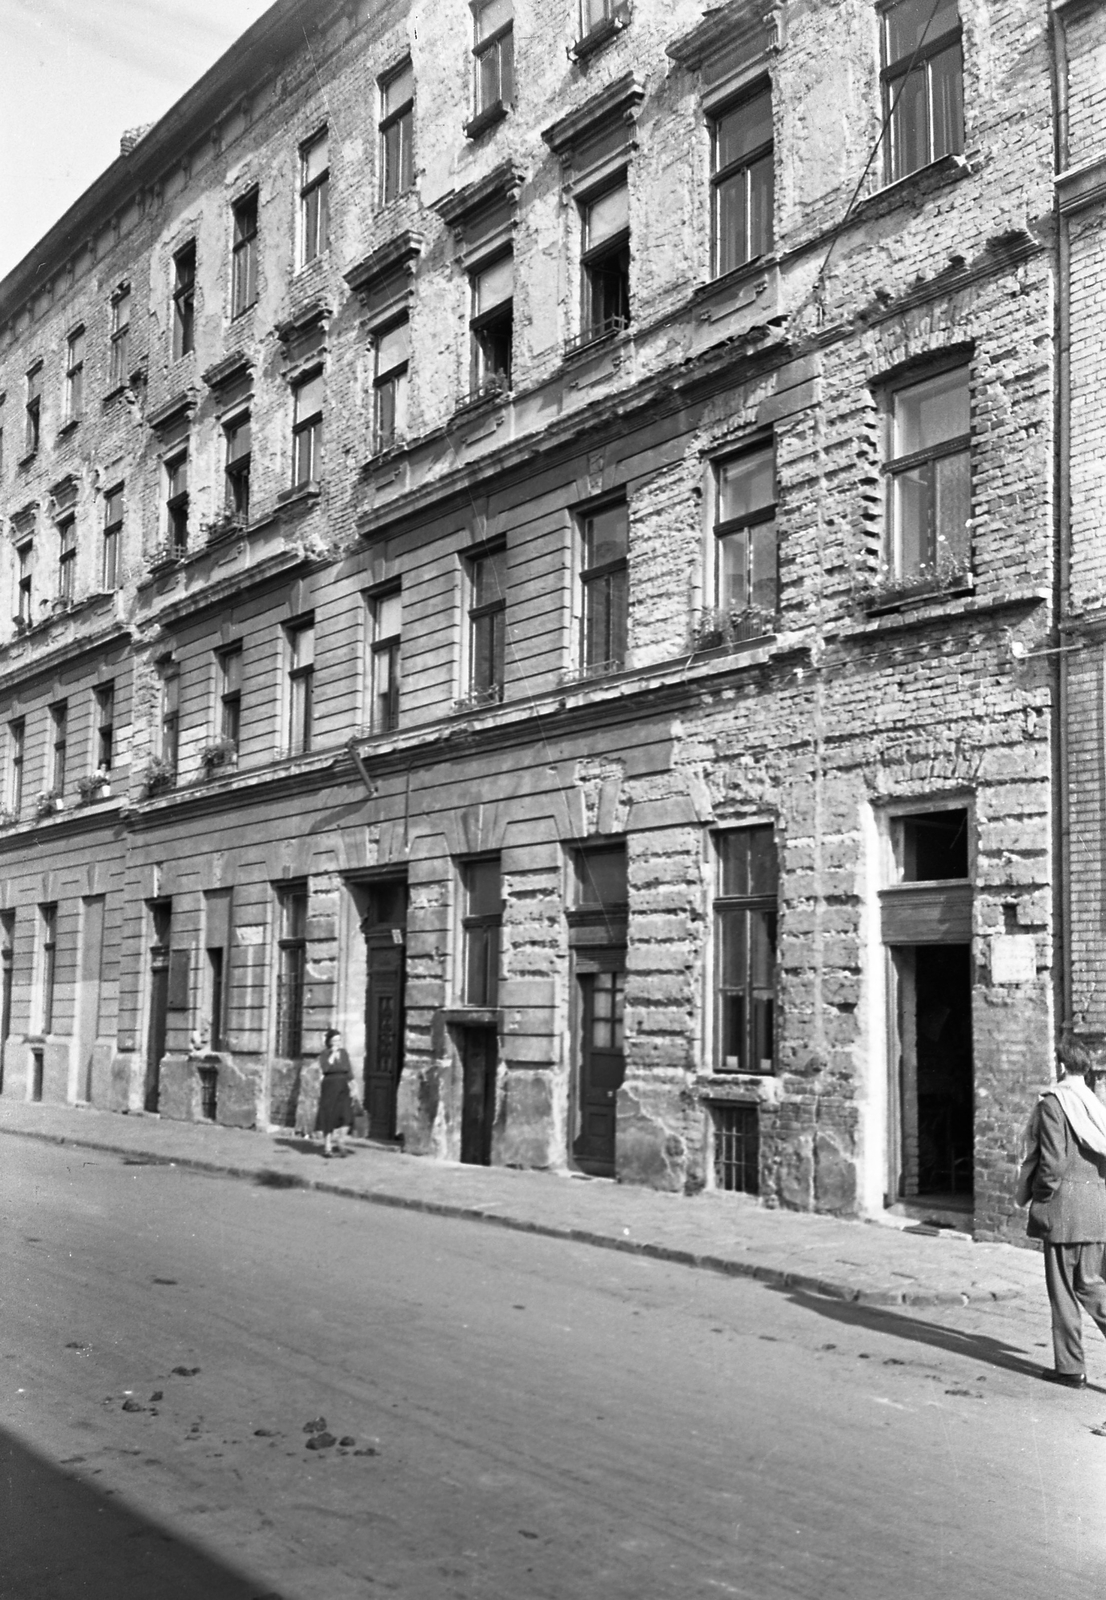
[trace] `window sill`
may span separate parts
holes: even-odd
[[[563,353],[566,360],[591,351],[604,344],[612,344],[629,334],[630,323],[625,319],[618,317],[611,319],[595,328],[589,328],[565,342]]]
[[[490,381],[478,390],[459,402],[454,411],[454,416],[459,418],[508,403],[511,397],[511,391],[508,385]]]
[[[60,441],[72,434],[80,425],[81,418],[73,418],[66,422],[58,429],[57,438]]]
[[[130,386],[126,380],[115,385],[104,394],[100,403],[105,408],[120,398],[125,396]]]
[[[474,140],[506,118],[510,107],[501,100],[497,100],[464,124],[463,131],[466,138]]]
[[[440,1015],[444,1023],[454,1026],[493,1027],[501,1028],[502,1023],[502,1010],[498,1007],[488,1007],[463,1005],[442,1008]]]
[[[613,39],[623,32],[631,19],[627,16],[606,18],[591,29],[567,49],[569,60],[578,63],[583,62],[595,54]]]
[[[697,1075],[696,1086],[701,1100],[714,1103],[777,1104],[781,1098],[782,1086],[778,1071],[774,1068],[768,1072],[728,1071],[718,1069]]]
[[[16,461],[18,469],[27,469],[36,459],[39,453],[37,445],[36,448],[26,453]]]
[[[881,592],[858,595],[862,611],[869,617],[897,613],[972,595],[975,588],[974,577],[966,572],[943,581],[937,578],[925,578],[889,585]]]
[[[313,479],[279,492],[276,498],[277,505],[282,508],[302,501],[306,502],[318,499],[321,493],[321,484],[319,480]]]
[[[504,689],[501,684],[488,689],[473,691],[467,695],[458,697],[453,703],[453,713],[464,714],[479,710],[494,708],[502,703],[504,698]]]
[[[924,196],[975,174],[979,169],[978,158],[965,152],[947,155],[893,182],[878,188],[858,202],[849,215],[849,222],[871,215],[888,211],[916,196]]]
[[[691,300],[695,304],[743,287],[747,284],[754,286],[753,299],[768,285],[768,275],[777,265],[777,258],[773,253],[755,257],[728,272],[712,278],[697,287],[692,293]]]
[[[965,616],[985,615],[1014,609],[1035,607],[1050,600],[1050,591],[1043,587],[1011,591],[991,596],[980,596],[970,593],[953,594],[946,592],[928,596],[925,602],[913,606],[886,610],[879,614],[856,619],[844,619],[836,633],[828,636],[845,639],[862,638],[889,631],[929,625],[945,620],[953,620]]]

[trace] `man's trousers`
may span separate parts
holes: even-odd
[[[1081,1306],[1087,1312],[1106,1336],[1106,1278],[1103,1271],[1106,1258],[1106,1242],[1044,1243],[1046,1283],[1051,1308],[1055,1371],[1067,1375],[1085,1372],[1084,1363]]]

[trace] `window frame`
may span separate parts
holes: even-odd
[[[380,114],[378,123],[380,178],[379,182],[380,204],[387,205],[414,189],[414,114],[416,88],[411,57],[407,56],[378,79]],[[411,78],[411,90],[406,99],[389,107],[388,95],[391,88],[402,81],[408,73]]]
[[[75,513],[69,512],[55,523],[58,537],[58,577],[57,600],[67,607],[71,607],[76,598],[77,556],[77,534]]]
[[[119,285],[111,298],[111,319],[109,391],[113,393],[128,383],[129,350],[131,323],[131,304],[132,290],[129,284]]]
[[[48,709],[50,718],[50,769],[51,773],[50,792],[58,796],[64,795],[68,773],[68,730],[69,710],[68,697],[50,704]]]
[[[775,169],[774,154],[774,99],[771,79],[764,77],[745,87],[738,94],[709,111],[710,147],[711,275],[718,278],[743,269],[771,254],[774,247]],[[725,119],[751,106],[763,96],[768,99],[768,120],[772,131],[770,137],[741,157],[723,167],[717,166],[721,126]],[[722,233],[720,225],[721,192],[739,177],[743,179],[743,238],[744,252],[741,259],[725,265],[722,256]],[[768,197],[765,207],[766,235],[761,248],[753,250],[751,225],[754,169],[764,162],[768,158]]]
[[[172,303],[173,330],[172,339],[172,360],[178,361],[193,353],[195,348],[195,317],[197,253],[196,240],[191,240],[173,254],[173,278]]]
[[[115,680],[94,686],[96,757],[93,770],[107,772],[112,771],[115,749],[114,732],[115,710]]]
[[[49,1036],[54,1030],[56,991],[58,923],[58,902],[39,903],[40,939],[40,975],[39,1000],[42,1036]]]
[[[233,320],[252,308],[258,297],[259,187],[255,186],[232,203],[231,210],[232,241],[231,254],[231,316]]]
[[[778,615],[780,597],[778,512],[779,500],[776,442],[774,436],[761,436],[710,460],[715,513],[712,529],[713,589],[716,621],[731,642],[762,636],[765,629],[759,626],[760,619],[774,620]],[[773,480],[773,499],[737,516],[724,519],[720,516],[723,495],[722,472],[732,463],[755,459],[760,456],[768,456]],[[744,605],[738,605],[723,593],[723,579],[726,568],[723,549],[724,541],[745,538],[744,584],[746,596]],[[771,527],[772,549],[772,604],[767,608],[756,597],[754,529]]]
[[[513,250],[507,249],[488,257],[469,268],[471,358],[470,363],[470,389],[473,396],[509,391],[512,387],[514,315]],[[479,302],[479,279],[505,261],[511,261],[512,273],[511,294],[481,311],[477,309]],[[497,342],[505,339],[506,357],[504,362],[496,363]]]
[[[8,743],[9,755],[7,797],[9,808],[14,818],[18,820],[22,810],[24,791],[26,748],[26,716],[21,716],[8,721]]]
[[[498,1005],[502,943],[503,906],[502,853],[495,852],[464,858],[458,862],[461,899],[461,956],[460,987],[462,1004],[482,1009],[495,1009]],[[473,911],[475,891],[472,874],[480,869],[495,863],[499,894],[496,911]]]
[[[119,484],[104,492],[104,517],[102,533],[102,548],[101,571],[102,587],[105,592],[114,592],[119,586],[122,534],[125,512],[125,500],[124,485]]]
[[[309,909],[309,887],[306,879],[280,885],[277,889],[277,914],[278,920],[274,1031],[274,1054],[281,1059],[296,1059],[303,1055],[303,1028],[307,962],[306,958]],[[292,992],[290,1004],[286,1004],[286,992],[290,979]]]
[[[586,676],[600,676],[624,669],[628,651],[630,522],[628,501],[624,493],[578,508],[574,513],[577,532],[579,609],[578,662],[581,673]],[[622,556],[588,565],[589,529],[596,519],[617,509],[623,512],[624,552]],[[592,654],[590,643],[595,597],[601,591],[605,597],[604,614],[606,619],[603,630],[608,653],[602,658]],[[611,651],[621,636],[621,651]],[[621,587],[615,580],[622,576]]]
[[[171,657],[164,657],[157,664],[160,688],[159,723],[158,738],[160,759],[170,768],[175,778],[179,765],[180,708],[180,665]]]
[[[499,23],[485,35],[481,35],[481,18],[498,0],[472,0],[474,31],[473,60],[474,64],[473,115],[469,133],[475,132],[506,112],[514,101],[514,61],[513,38],[514,15]],[[494,73],[490,81],[486,73],[486,63],[494,61]]]
[[[325,388],[324,369],[320,367],[299,375],[292,384],[293,404],[292,448],[293,465],[292,488],[302,488],[319,481],[320,475]],[[319,403],[316,410],[304,416],[300,416],[301,397],[310,384],[320,380]]]
[[[27,369],[25,377],[26,386],[24,455],[27,459],[37,453],[41,442],[42,404],[42,385],[44,364],[40,359]]]
[[[372,330],[373,350],[373,441],[375,454],[381,454],[395,446],[406,435],[410,366],[410,318],[407,312]],[[404,360],[381,370],[380,357],[383,341],[401,328],[406,328],[407,348]]]
[[[242,689],[244,665],[244,646],[240,639],[220,648],[216,653],[218,691],[218,738],[232,745],[236,756],[240,748],[242,711]]]
[[[73,426],[82,419],[84,406],[84,375],[86,340],[86,330],[84,324],[80,324],[69,333],[66,342],[65,404],[65,426]]]
[[[190,477],[190,446],[186,444],[163,459],[163,470],[165,482],[165,543],[173,555],[184,555],[188,546],[190,499],[189,483]],[[183,487],[179,475],[183,470]]]
[[[957,24],[928,41],[921,41],[910,54],[889,60],[891,17],[901,4],[909,4],[911,0],[891,0],[880,9],[881,70],[880,75],[884,121],[884,183],[889,185],[902,181],[947,155],[963,153],[965,142],[963,23],[957,0]],[[959,126],[952,147],[935,153],[932,62],[954,48],[958,51],[957,72]],[[896,123],[907,81],[920,70],[924,73],[925,158],[910,166],[900,165]]]
[[[369,730],[373,735],[393,732],[399,727],[400,693],[402,678],[402,586],[395,583],[368,596],[370,631],[369,666]],[[381,631],[384,609],[392,601],[399,601],[399,628],[386,634]],[[387,686],[381,689],[382,680]]]
[[[329,148],[329,125],[325,124],[299,145],[299,223],[298,256],[301,269],[325,254],[329,246],[329,189],[330,171]],[[324,167],[313,177],[309,176],[310,154],[322,143],[326,145]]]
[[[227,515],[248,522],[250,506],[250,485],[252,465],[252,414],[248,409],[221,421],[224,455],[224,509]],[[248,447],[236,455],[232,453],[234,442],[248,429]]]
[[[581,343],[590,343],[610,335],[622,332],[632,324],[630,223],[593,244],[589,243],[589,214],[595,205],[620,188],[626,188],[627,218],[629,218],[629,169],[623,169],[617,176],[576,199],[580,214],[581,244],[580,260],[581,282]],[[618,286],[612,296],[600,279],[604,275],[617,279]],[[613,311],[608,310],[608,303],[622,307]]]
[[[506,660],[507,546],[502,542],[465,553],[465,564],[468,656],[467,698],[476,705],[499,703],[504,697]],[[502,557],[500,592],[489,600],[478,600],[480,585],[479,566]],[[478,666],[485,658],[489,662],[488,682],[478,682]],[[487,647],[482,643],[486,633],[488,637]]]
[[[287,654],[287,752],[289,756],[309,754],[313,746],[315,653],[316,626],[314,613],[308,613],[286,624],[284,629]],[[310,646],[309,658],[300,660],[301,641],[309,640]]]
[[[33,598],[35,567],[35,541],[33,536],[23,540],[16,545],[15,550],[17,566],[16,581],[16,620],[24,629],[33,626]]]
[[[715,829],[711,836],[713,875],[711,918],[713,944],[711,970],[713,1032],[712,1070],[716,1075],[771,1076],[776,1072],[778,1060],[779,962],[779,905],[780,883],[778,844],[775,826],[770,822],[754,822]],[[771,845],[773,889],[740,894],[724,893],[723,845],[741,836],[750,837],[757,832],[768,836]],[[725,938],[723,919],[740,917],[744,950],[743,984],[724,983]],[[754,917],[770,917],[768,944],[771,960],[771,983],[758,985],[755,980]],[[724,1013],[728,995],[744,995],[740,1024],[740,1051],[733,1056],[725,1054],[730,1032]],[[772,1050],[768,1056],[753,1053],[763,1039],[763,1023],[758,1023],[758,1005],[767,1001],[767,1030]]]
[[[940,546],[944,542],[950,551],[949,576],[971,570],[972,464],[972,362],[969,354],[961,353],[955,358],[916,368],[884,386],[882,397],[883,425],[883,456],[880,473],[884,483],[884,535],[881,561],[892,583],[940,581],[943,576]],[[897,508],[896,486],[906,475],[956,456],[964,456],[967,476],[966,515],[962,549],[958,554],[953,544],[939,528],[935,477],[930,471],[927,495],[931,558],[908,572],[902,562],[902,517]],[[897,403],[906,395],[953,373],[962,374],[968,413],[968,431],[898,456],[893,455]]]

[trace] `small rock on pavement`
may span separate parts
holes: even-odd
[[[303,1428],[303,1433],[316,1434],[325,1431],[326,1427],[326,1421],[325,1417],[321,1416],[306,1423]]]
[[[129,1413],[141,1412],[145,1409],[141,1404],[132,1399],[126,1399],[122,1405],[122,1410]]]
[[[1100,1425],[1092,1427],[1090,1430],[1093,1435],[1102,1437],[1106,1437],[1106,1422]]]
[[[197,1375],[201,1372],[201,1367],[188,1367],[179,1365],[172,1368],[172,1374],[177,1376],[188,1377]]]
[[[379,1453],[373,1446],[352,1451],[355,1456],[375,1456]]]
[[[277,1436],[274,1431],[263,1428],[261,1428],[254,1430],[254,1437],[271,1438]]]
[[[164,1396],[163,1391],[159,1390],[153,1392],[149,1398],[151,1404],[163,1400]]]
[[[352,1436],[344,1436],[339,1439],[339,1445],[343,1447],[351,1447],[355,1445],[355,1438]]]
[[[319,1450],[333,1447],[337,1442],[334,1436],[326,1431],[312,1435],[307,1441],[306,1448],[310,1450]]]

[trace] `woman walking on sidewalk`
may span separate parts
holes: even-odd
[[[329,1159],[333,1152],[342,1155],[347,1153],[342,1146],[340,1135],[349,1128],[352,1120],[350,1089],[352,1070],[347,1052],[342,1046],[342,1035],[338,1029],[328,1029],[325,1035],[324,1047],[318,1059],[322,1075],[320,1095],[315,1131],[324,1135],[323,1157]]]

